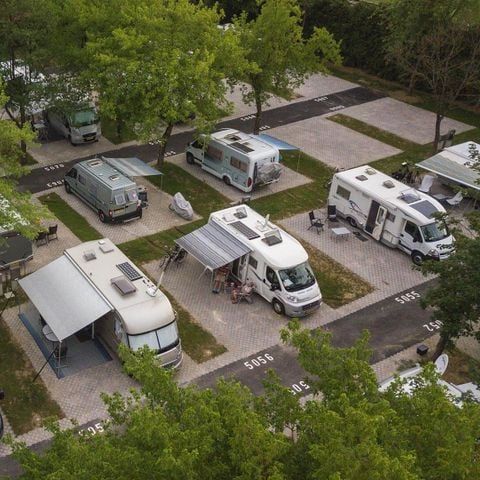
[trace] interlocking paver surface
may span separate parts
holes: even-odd
[[[246,193],[232,186],[227,185],[220,179],[201,169],[200,165],[191,165],[186,162],[184,154],[168,157],[168,161],[180,167],[196,178],[207,184],[218,191],[231,200],[239,200],[245,196],[250,196],[253,198],[258,198],[312,182],[311,179],[283,165],[282,174],[278,182],[256,188],[252,193]]]
[[[401,137],[420,144],[425,144],[433,141],[436,115],[432,112],[387,97],[370,102],[368,104],[353,106],[341,111],[342,114],[355,118],[378,128],[395,134]],[[449,130],[454,129],[459,133],[475,128],[474,127],[447,117],[445,117],[441,124],[441,133],[445,135]]]
[[[299,147],[302,151],[330,166],[347,169],[399,153],[400,150],[329,120],[323,116],[319,116],[272,129],[268,133],[280,139]]]

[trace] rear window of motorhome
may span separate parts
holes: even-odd
[[[133,202],[138,200],[138,196],[136,191],[135,190],[131,190],[131,191],[126,192],[127,197],[129,201]]]
[[[349,201],[351,192],[339,185],[337,188],[337,195]]]
[[[232,156],[230,159],[230,162],[231,166],[235,168],[244,172],[247,172],[248,170],[248,165],[244,162]]]
[[[209,145],[206,152],[207,156],[216,161],[222,161],[223,155],[222,151],[210,145]]]
[[[117,194],[114,196],[116,205],[122,205],[126,203],[125,196],[123,193],[121,194]]]

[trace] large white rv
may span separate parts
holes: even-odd
[[[390,247],[400,249],[410,255],[414,263],[418,265],[425,259],[446,259],[452,251],[453,239],[445,225],[433,216],[437,213],[444,213],[445,209],[439,202],[430,196],[414,189],[367,165],[336,173],[333,177],[328,200],[329,205],[335,205],[338,215],[344,218],[354,227],[358,227],[376,239]]]
[[[236,207],[231,207],[211,214],[208,222],[217,224],[244,243],[252,250],[250,254],[242,258],[236,273],[244,281],[254,283],[255,291],[271,304],[276,314],[285,314],[291,317],[302,317],[319,308],[322,300],[320,289],[308,261],[308,255],[304,248],[295,238],[270,222],[248,206],[243,205]]]
[[[188,144],[186,150],[186,161],[191,164],[198,163],[202,169],[221,179],[228,185],[232,185],[245,192],[251,192],[255,186],[269,184],[278,180],[282,171],[279,161],[280,156],[278,148],[254,136],[232,129],[223,129],[219,131],[212,133],[206,145],[204,145],[205,136]]]
[[[79,245],[65,250],[64,255],[85,277],[111,307],[111,311],[95,323],[95,332],[115,351],[121,342],[134,351],[145,345],[156,351],[162,367],[178,367],[182,360],[182,350],[176,320],[176,314],[166,296],[137,268],[115,244],[108,239],[103,239],[83,243]]]

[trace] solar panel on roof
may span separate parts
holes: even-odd
[[[230,145],[246,153],[249,153],[253,151],[253,149],[244,144],[237,142],[235,142]]]
[[[428,218],[431,218],[435,212],[438,212],[438,210],[432,203],[427,200],[425,200],[418,203],[412,204],[410,206]]]
[[[126,262],[116,265],[119,269],[129,280],[134,281],[143,277],[143,275],[138,272],[129,262]]]
[[[240,221],[236,221],[229,224],[230,225],[245,236],[246,238],[250,240],[255,239],[260,237],[261,236],[242,222]]]

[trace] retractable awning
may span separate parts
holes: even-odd
[[[215,223],[211,222],[188,234],[176,240],[177,245],[184,249],[208,269],[213,271],[234,261],[251,252],[252,250],[234,236]]]
[[[163,173],[151,167],[144,162],[140,159],[136,157],[122,158],[114,158],[102,157],[103,160],[122,173],[130,177],[143,176],[163,175]]]
[[[61,341],[87,326],[113,309],[110,305],[84,276],[66,257],[63,256],[18,281],[20,285],[60,342]]]
[[[420,167],[463,186],[477,190],[480,190],[480,185],[477,183],[480,178],[480,173],[472,168],[473,160],[469,153],[469,146],[472,145],[480,149],[480,145],[470,142],[447,148],[433,156],[416,164]]]
[[[253,136],[262,141],[270,145],[275,147],[279,150],[299,150],[299,147],[297,147],[281,140],[266,134],[261,134]]]

